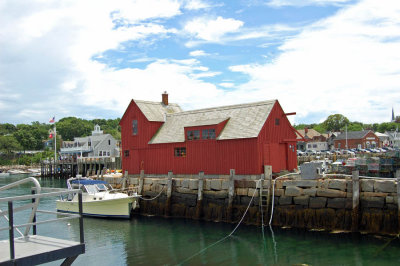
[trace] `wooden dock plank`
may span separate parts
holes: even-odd
[[[64,259],[67,257],[72,257],[85,253],[85,245],[78,242],[60,239],[37,235],[30,235],[32,236],[15,238],[15,263],[22,265],[30,265],[49,262],[60,259]],[[0,263],[10,263],[9,244],[9,240],[0,241]]]

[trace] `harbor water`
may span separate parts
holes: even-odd
[[[237,224],[214,223],[180,219],[153,217],[134,216],[129,220],[119,220],[88,218],[84,218],[84,228],[86,248],[86,253],[78,257],[73,265],[204,265],[339,265],[400,265],[400,240],[395,237],[381,237],[369,235],[323,232],[263,227],[240,225],[232,236],[228,236],[234,229]],[[48,236],[79,241],[79,220],[70,220],[37,226],[38,234]],[[0,197],[6,197],[30,193],[31,183],[0,193]],[[53,179],[40,179],[41,187],[66,187],[65,180]],[[40,202],[39,209],[44,210],[55,210],[55,198],[46,198]],[[13,182],[27,176],[16,176],[0,177],[0,186]],[[26,213],[16,213],[16,223],[24,223],[28,219]],[[7,230],[0,232],[1,241],[7,239],[8,235]],[[0,226],[4,228],[7,224],[5,219],[1,217]],[[38,220],[55,216],[39,214]],[[47,265],[59,265],[61,261],[56,261]],[[0,209],[5,210],[7,206],[3,204]]]

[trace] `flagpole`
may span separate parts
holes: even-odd
[[[54,163],[56,163],[56,125],[54,120]]]

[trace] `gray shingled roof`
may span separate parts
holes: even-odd
[[[139,108],[149,121],[153,121],[164,122],[164,114],[173,114],[171,113],[181,112],[182,110],[179,105],[172,103],[168,104],[167,106],[163,104],[160,102],[142,101],[138,100],[134,100],[134,101],[138,106]]]
[[[186,127],[210,125],[215,125],[227,120],[228,121],[225,127],[217,138],[217,140],[237,139],[246,138],[253,138],[257,137],[269,115],[276,100],[269,101],[212,108],[181,112],[167,115],[167,119],[158,132],[149,143],[151,144],[185,142],[184,128]]]
[[[365,130],[363,131],[351,131],[347,132],[347,140],[348,139],[361,139],[367,135],[370,131],[371,130]],[[339,140],[346,139],[346,133],[344,132],[343,132],[335,138],[335,140]]]
[[[106,137],[110,135],[111,134],[104,134],[100,135],[92,135],[84,137],[76,137],[74,138],[74,142],[84,143],[88,142],[88,141],[90,137],[91,142],[99,142],[103,141]]]

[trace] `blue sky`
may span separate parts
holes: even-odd
[[[390,121],[392,106],[398,116],[400,111],[400,0],[377,1],[373,0],[350,1],[346,0],[255,0],[243,1],[169,0],[58,1],[42,1],[5,0],[0,2],[0,103],[0,123],[29,123],[33,121],[46,122],[55,115],[57,121],[63,117],[72,116],[88,119],[121,117],[131,99],[160,101],[162,92],[167,90],[171,102],[178,103],[186,110],[274,99],[278,99],[286,112],[298,112],[290,118],[292,123],[320,123],[332,114],[341,113],[351,120],[369,123]]]

